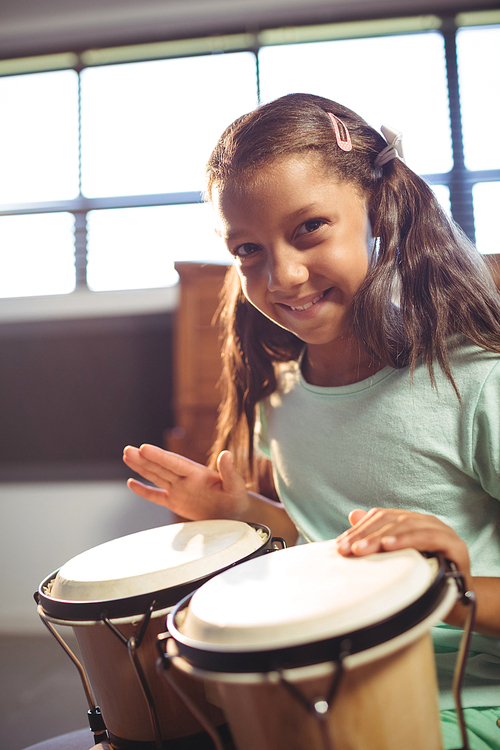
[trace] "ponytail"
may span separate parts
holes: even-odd
[[[500,298],[486,263],[457,225],[448,218],[427,184],[396,158],[387,164],[372,197],[370,215],[376,246],[371,267],[353,302],[352,317],[355,333],[375,360],[396,367],[409,366],[414,370],[418,356],[422,356],[429,370],[431,381],[435,385],[433,366],[435,360],[456,389],[450,367],[448,354],[451,334],[460,333],[481,347],[500,352]]]

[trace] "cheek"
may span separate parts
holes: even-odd
[[[247,279],[246,275],[241,272],[241,269],[238,268],[237,270],[239,278],[240,278],[241,289],[245,297],[248,299],[248,286]]]
[[[258,287],[259,289],[258,279],[253,277],[255,276],[250,273],[243,273],[239,268],[238,272],[240,279],[242,291],[247,300],[257,307],[259,307],[259,294]]]
[[[363,249],[359,249],[357,253],[351,258],[350,269],[346,269],[351,283],[351,288],[353,292],[356,292],[365,279],[369,268],[369,259],[367,250]]]
[[[369,266],[369,259],[365,254],[360,260],[357,267],[357,275],[356,273],[357,281],[356,286],[359,287],[363,282],[368,272]]]

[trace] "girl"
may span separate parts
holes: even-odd
[[[481,256],[444,214],[427,185],[398,158],[397,150],[353,112],[320,96],[288,95],[236,120],[222,136],[207,165],[208,196],[217,212],[220,233],[236,263],[228,274],[223,295],[223,394],[217,437],[209,468],[149,445],[125,448],[125,464],[156,486],[128,480],[132,491],[189,519],[226,518],[263,522],[290,543],[336,538],[341,555],[362,555],[408,547],[441,553],[454,562],[477,597],[478,609],[466,687],[462,693],[473,749],[499,748],[500,646],[500,300]],[[434,636],[441,687],[443,731],[446,749],[460,745],[450,694],[450,677],[465,615],[458,603]],[[257,493],[260,458],[254,455],[254,443],[272,464],[279,504]]]

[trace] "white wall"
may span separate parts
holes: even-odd
[[[80,289],[66,295],[39,296],[20,298],[0,298],[0,324],[10,322],[67,319],[72,318],[151,314],[175,310],[179,299],[179,287],[176,285],[171,287],[152,289],[109,292],[93,292],[86,289]]]
[[[0,598],[0,633],[48,634],[37,614],[33,595],[41,581],[74,556],[92,547],[120,536],[169,523],[177,520],[170,512],[136,496],[127,488],[125,482],[111,482],[7,484],[0,485],[0,561],[3,574],[2,594]]]
[[[74,556],[96,545],[123,535],[171,522],[176,520],[169,512],[135,496],[122,481],[111,482],[0,483],[0,561],[3,574],[3,593],[0,597],[0,633],[48,633],[37,615],[33,594],[41,581]],[[109,293],[77,292],[71,295],[0,300],[0,323],[18,321],[161,312],[176,308],[179,291],[177,287],[162,289]]]

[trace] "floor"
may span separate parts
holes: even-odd
[[[31,745],[61,734],[88,726],[87,717],[87,704],[78,673],[70,659],[51,636],[43,634],[39,636],[0,636],[0,750],[21,750]],[[64,638],[72,648],[77,646],[72,638],[65,633]],[[92,736],[89,730],[89,747],[92,747]]]

